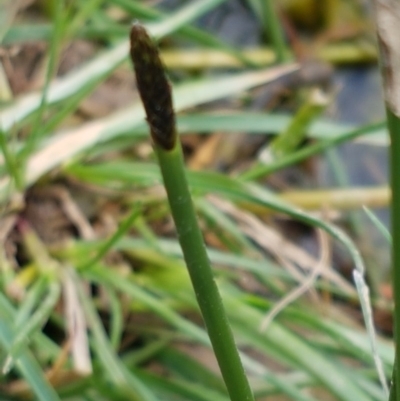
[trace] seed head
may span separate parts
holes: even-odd
[[[160,57],[158,49],[142,25],[135,23],[132,27],[130,35],[130,41],[131,45],[130,54],[134,67],[138,89],[147,117],[153,142],[166,150],[170,150],[174,147],[176,140],[175,117],[173,108],[170,83],[169,85]]]

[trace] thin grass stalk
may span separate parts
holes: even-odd
[[[54,18],[52,36],[49,55],[48,56],[48,64],[45,77],[45,81],[41,97],[39,108],[32,129],[32,131],[26,142],[26,144],[20,156],[25,163],[26,159],[35,148],[43,135],[45,134],[42,127],[43,121],[43,116],[44,116],[48,106],[48,97],[52,79],[56,72],[59,60],[59,56],[61,51],[63,35],[64,35],[66,22],[65,19],[65,5],[63,0],[58,0],[55,5],[54,12]]]
[[[199,306],[228,392],[232,401],[254,400],[228,321],[217,286],[215,282],[201,232],[198,224],[185,173],[182,150],[177,134],[170,87],[166,78],[157,48],[141,25],[135,24],[131,31],[131,57],[134,64],[138,89],[145,109],[152,136],[154,148],[158,158],[172,214],[186,263]]]
[[[43,372],[42,368],[34,357],[31,352],[27,350],[18,359],[16,366],[16,368],[27,382],[32,392],[27,395],[34,395],[36,400],[41,401],[61,401],[61,399],[53,388],[49,383]],[[10,350],[15,334],[10,323],[4,319],[0,319],[0,342],[3,350]],[[2,395],[4,400],[4,389]]]
[[[16,189],[20,192],[23,188],[23,180],[20,169],[18,167],[18,163],[16,159],[15,154],[10,148],[10,144],[7,141],[6,136],[4,132],[0,130],[0,149],[5,161],[5,166],[8,172],[9,176],[13,179]]]
[[[90,16],[94,12],[101,7],[101,3],[103,3],[103,0],[92,0],[80,3],[80,7],[77,12],[73,17],[66,28],[67,30],[66,35],[70,38],[76,35],[77,31],[83,26],[84,26],[86,21]]]
[[[285,36],[282,27],[280,23],[279,16],[276,7],[276,2],[272,2],[272,0],[260,0],[260,7],[262,10],[263,15],[264,23],[267,27],[269,35],[271,39],[272,44],[276,53],[277,63],[288,61],[288,57],[286,49]]]
[[[310,94],[307,100],[300,108],[295,115],[286,129],[273,139],[270,145],[259,153],[258,159],[267,164],[279,159],[292,153],[306,137],[307,130],[312,123],[325,109],[328,104],[328,98],[320,89],[314,89]]]
[[[3,367],[3,372],[8,373],[14,363],[27,345],[33,334],[39,330],[48,319],[58,300],[61,292],[61,288],[58,282],[53,282],[49,284],[48,293],[38,308],[24,324],[17,328],[18,332],[14,336],[6,361]]]
[[[365,212],[373,224],[378,230],[387,242],[388,244],[392,245],[393,243],[390,231],[389,231],[384,223],[377,217],[375,213],[370,210],[367,206],[363,205],[364,212]]]
[[[97,254],[88,261],[81,266],[78,268],[84,270],[94,265],[102,259],[112,247],[129,229],[132,225],[135,220],[138,216],[140,212],[140,208],[134,208],[131,212],[127,218],[120,224],[116,232],[107,240],[103,244],[99,246],[97,250]]]
[[[284,31],[281,25],[277,6],[275,1],[269,0],[247,0],[254,13],[261,22],[275,53],[275,62],[278,64],[288,60],[290,57],[286,49],[286,44]]]
[[[223,50],[245,65],[253,66],[258,65],[266,65],[262,62],[254,62],[248,57],[243,55],[241,51],[236,50],[235,47],[226,44],[215,36],[196,27],[187,25],[184,25],[178,29],[177,33],[188,39],[202,44],[208,47]],[[122,8],[136,17],[139,18],[154,20],[158,20],[167,16],[154,7],[147,7],[138,2],[133,2],[129,0],[113,0],[113,2],[117,4]]]
[[[396,0],[374,0],[379,52],[379,57],[381,68],[388,127],[391,139],[390,154],[390,183],[392,191],[392,207],[391,224],[393,245],[392,253],[394,316],[395,362],[392,377],[392,384],[389,397],[390,401],[400,401],[400,393],[398,389],[400,385],[400,370],[399,366],[400,360],[400,250],[400,242],[400,48],[399,44],[400,32],[400,2]]]
[[[130,400],[135,401],[156,401],[156,397],[150,389],[140,381],[129,371],[125,367],[113,350],[108,337],[103,326],[99,316],[91,300],[87,295],[75,272],[71,269],[66,269],[66,273],[74,283],[88,323],[92,336],[92,348],[94,353],[97,357],[106,374],[113,384],[117,386],[125,387],[130,395]]]
[[[395,362],[392,380],[392,386],[390,396],[390,401],[400,401],[400,392],[396,391],[400,384],[400,369],[399,365],[400,345],[400,247],[395,244],[400,244],[400,118],[393,113],[389,107],[386,108],[389,130],[391,139],[390,156],[391,160],[390,165],[391,178],[390,182],[392,193],[391,223],[392,239],[394,245],[392,248],[392,266],[394,307],[394,322],[395,356]]]

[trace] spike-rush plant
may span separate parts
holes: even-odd
[[[179,240],[195,293],[217,360],[231,400],[237,401],[254,400],[253,396],[240,359],[217,286],[215,282],[201,232],[198,224],[185,173],[182,150],[177,134],[170,86],[166,77],[157,48],[141,24],[135,24],[131,30],[131,58],[133,62],[136,76],[137,85],[145,110],[153,142],[154,149],[158,159],[170,207],[175,224]]]

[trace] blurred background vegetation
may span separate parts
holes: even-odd
[[[228,400],[194,297],[173,226],[128,57],[128,35],[131,23],[139,19],[158,42],[171,82],[192,193],[214,271],[252,388],[258,400],[311,400],[371,401],[387,399],[374,364],[374,356],[381,358],[384,374],[389,378],[393,361],[390,239],[387,233],[389,193],[387,185],[387,137],[377,64],[376,40],[368,0],[150,0],[24,1],[0,0],[0,145],[2,153],[0,167],[1,237],[0,260],[0,400]],[[352,270],[364,268],[371,294],[377,339],[377,351],[373,356],[352,279]]]

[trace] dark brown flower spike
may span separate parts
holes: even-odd
[[[160,58],[158,49],[156,45],[149,36],[144,27],[136,22],[132,27],[130,35],[130,40],[131,46],[130,53],[136,76],[137,85],[144,107],[154,143],[166,150],[170,150],[174,147],[176,140],[175,118],[172,101],[171,88],[169,84]]]

